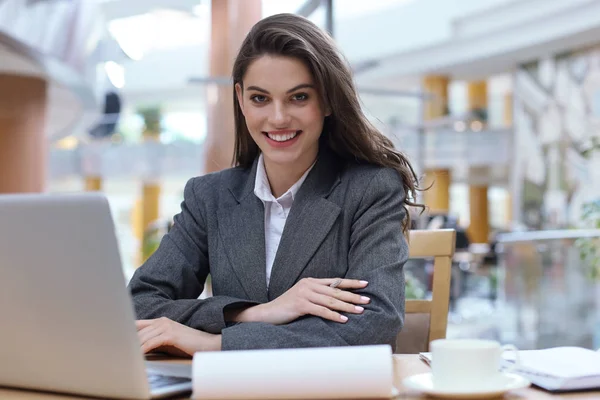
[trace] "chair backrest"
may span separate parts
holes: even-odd
[[[405,322],[402,332],[397,336],[396,345],[396,353],[410,354],[429,350],[429,343],[434,340],[444,338],[446,334],[449,306],[452,258],[454,254],[456,237],[456,232],[452,229],[442,229],[438,230],[410,230],[409,249],[409,258],[434,258],[433,286],[431,300],[417,300],[407,299],[405,309]]]

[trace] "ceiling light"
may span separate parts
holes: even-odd
[[[209,8],[208,4],[204,3],[200,3],[202,4],[195,5],[192,9],[192,13],[196,16],[201,18],[207,16],[209,12]]]
[[[121,89],[125,86],[125,73],[124,68],[120,65],[113,61],[109,61],[104,64],[105,71],[110,81],[116,88]]]

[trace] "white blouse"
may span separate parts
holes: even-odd
[[[271,273],[274,261],[284,228],[286,220],[296,195],[301,186],[314,164],[304,173],[302,177],[279,198],[275,198],[272,193],[264,165],[264,161],[262,152],[259,157],[255,182],[254,194],[263,202],[265,213],[265,241],[266,263],[266,279],[267,287],[269,286]]]

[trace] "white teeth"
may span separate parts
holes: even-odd
[[[270,139],[280,142],[283,142],[294,138],[297,134],[297,132],[295,132],[291,133],[282,135],[275,135],[268,133],[267,134]]]

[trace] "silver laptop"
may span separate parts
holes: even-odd
[[[100,194],[46,195],[0,195],[0,386],[22,388],[108,398],[143,399],[162,397],[191,391],[191,367],[187,365],[173,365],[146,362],[138,342],[132,303],[127,290],[108,201]]]

